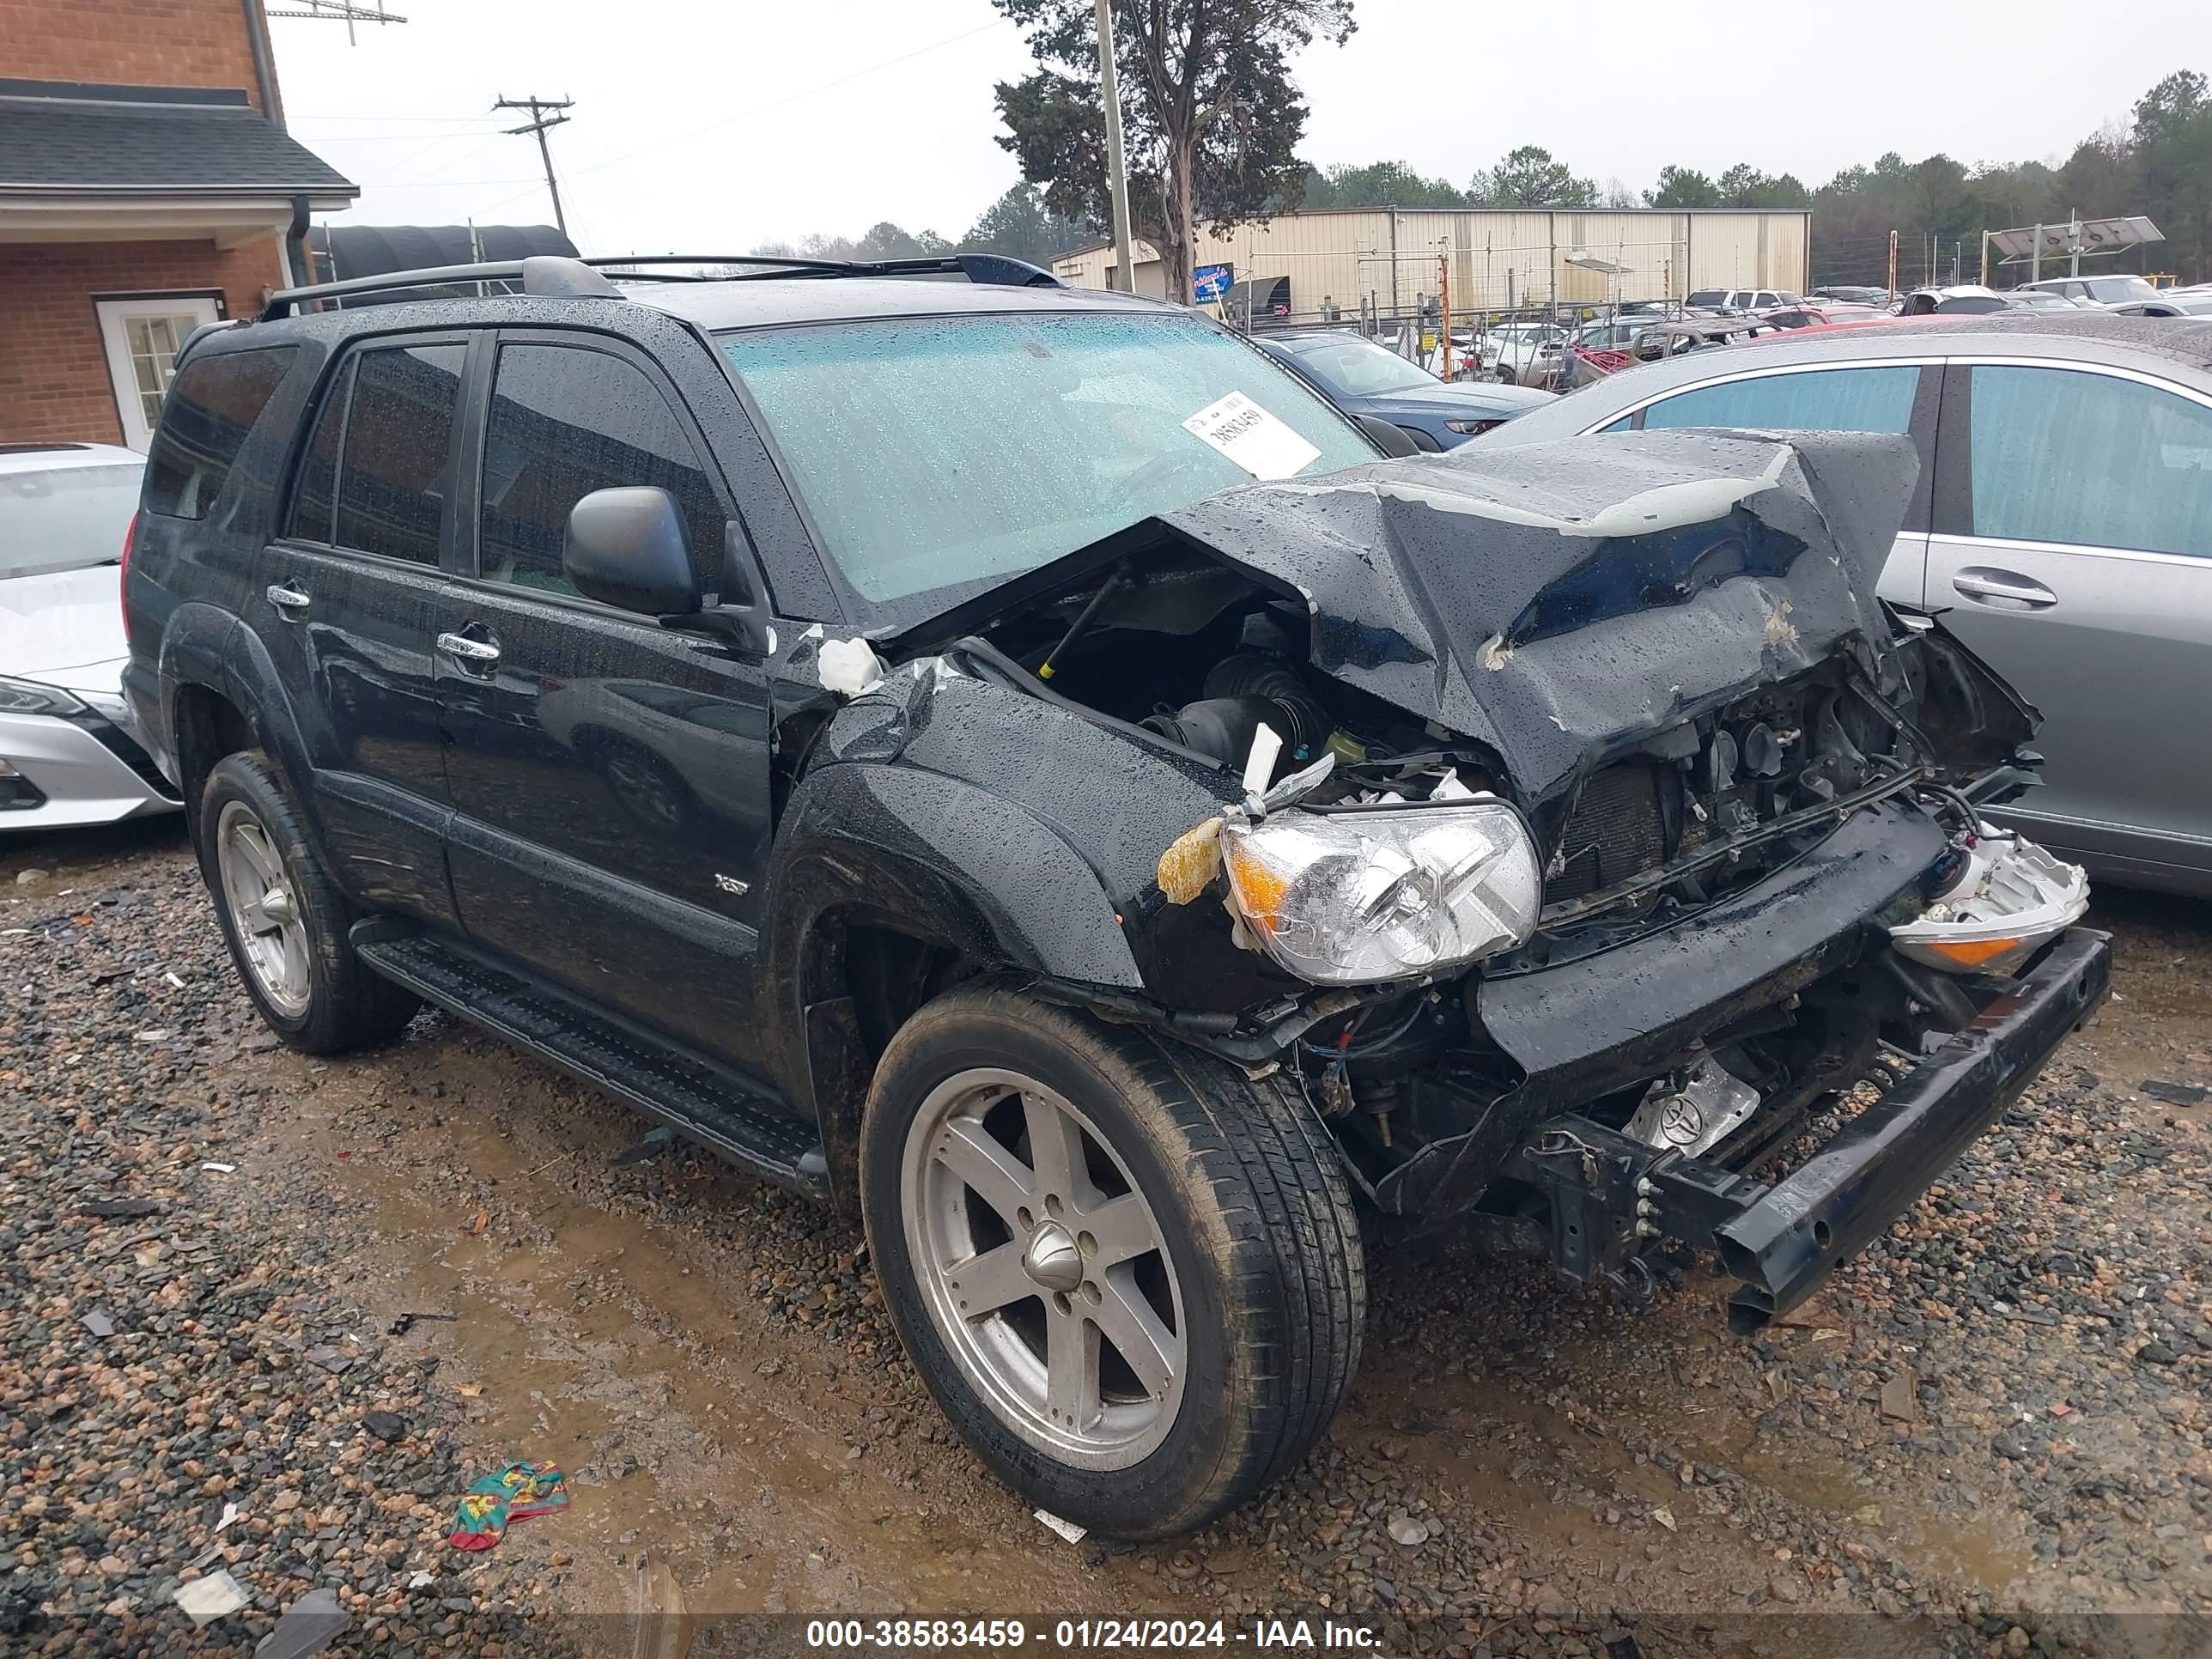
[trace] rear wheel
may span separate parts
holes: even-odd
[[[1300,1099],[1203,1055],[989,985],[958,988],[927,1006],[896,1035],[879,1065],[861,1135],[862,1203],[889,1311],[926,1382],[971,1447],[1031,1502],[1111,1536],[1162,1537],[1194,1528],[1255,1495],[1304,1455],[1338,1410],[1355,1366],[1364,1313],[1364,1276],[1357,1224],[1327,1133]]]
[[[380,1044],[397,1036],[421,1006],[416,996],[374,973],[357,958],[347,937],[351,910],[309,848],[299,819],[267,758],[258,750],[234,753],[217,762],[205,781],[198,822],[199,862],[240,976],[266,1023],[291,1046],[309,1053],[334,1054]]]

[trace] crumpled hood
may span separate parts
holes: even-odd
[[[118,685],[121,661],[129,653],[119,605],[119,568],[111,564],[0,580],[0,675],[30,679],[73,690],[114,693]]]
[[[1885,435],[1668,431],[1603,435],[1507,447],[1480,447],[1231,490],[1161,517],[1175,536],[1306,600],[1316,668],[1495,750],[1528,804],[1553,796],[1604,751],[1619,750],[1706,708],[1810,668],[1857,635],[1876,664],[1887,656],[1892,629],[1875,589],[1911,495],[1918,464],[1909,440]]]

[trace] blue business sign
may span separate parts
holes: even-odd
[[[1224,264],[1198,266],[1194,277],[1194,302],[1200,304],[1211,303],[1223,300],[1234,281],[1234,264]]]

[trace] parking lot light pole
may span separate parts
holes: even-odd
[[[1133,293],[1133,235],[1124,158],[1122,125],[1113,43],[1110,0],[1095,0],[1102,94],[1105,123],[1118,287],[1125,293]],[[1187,304],[1192,297],[1188,294],[1178,297]]]

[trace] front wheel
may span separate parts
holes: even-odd
[[[1304,1456],[1339,1409],[1357,1364],[1365,1285],[1357,1223],[1328,1132],[1297,1093],[1200,1054],[989,983],[956,989],[926,1007],[894,1036],[877,1071],[860,1137],[861,1203],[889,1312],[927,1385],[969,1444],[1030,1501],[1109,1536],[1157,1539],[1193,1529],[1257,1494]]]

